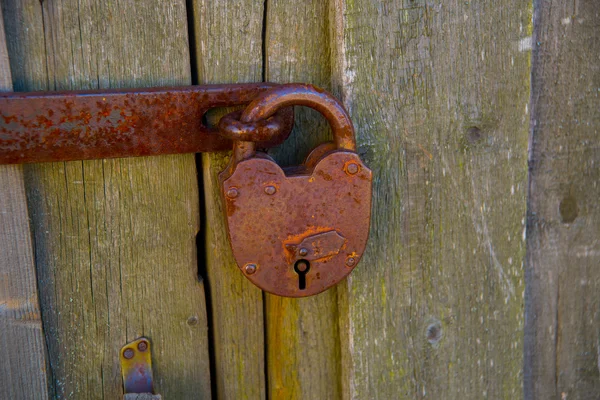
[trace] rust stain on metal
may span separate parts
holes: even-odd
[[[304,259],[310,261],[320,260],[333,257],[343,250],[345,246],[346,239],[335,230],[331,230],[329,231],[308,236],[302,235],[302,241],[299,243],[286,243],[284,246],[289,253],[289,263]]]
[[[205,126],[202,122],[203,115],[211,108],[236,106],[247,104],[275,84],[259,83],[260,84],[215,85],[147,89],[61,92],[19,93],[0,93],[0,164],[7,164],[92,159],[230,150],[232,144],[231,140],[219,134],[219,130]],[[265,139],[258,147],[271,147],[284,141],[293,126],[293,110],[288,108],[266,122],[258,124],[246,123],[238,127],[238,133],[247,139],[246,128],[253,135]]]
[[[234,156],[230,165],[220,176],[227,215],[228,232],[234,256],[239,267],[248,279],[262,289],[281,296],[302,297],[317,294],[338,283],[356,267],[367,243],[370,222],[372,183],[372,173],[355,152],[354,130],[345,110],[332,96],[309,85],[290,84],[271,89],[259,97],[246,108],[239,119],[244,122],[254,122],[272,116],[281,107],[304,105],[320,110],[329,120],[333,129],[335,144],[323,144],[317,147],[300,166],[283,169],[267,156],[255,150],[256,146],[254,142],[238,141],[234,143]],[[250,274],[244,267],[250,264],[258,266]],[[237,189],[238,196],[227,196],[232,187]]]
[[[288,107],[279,110],[271,117],[253,122],[242,122],[240,119],[243,110],[238,110],[228,114],[221,118],[218,126],[220,135],[228,139],[237,141],[268,142],[280,136],[282,131],[286,132],[290,132],[293,126],[293,107]]]
[[[356,146],[354,128],[347,112],[341,104],[329,93],[315,86],[306,84],[286,84],[277,86],[277,90],[268,90],[249,104],[242,113],[240,120],[244,123],[256,122],[270,118],[281,108],[293,106],[305,106],[313,108],[323,114],[330,123],[331,127],[334,132],[334,141],[338,149],[356,152]],[[234,156],[236,162],[254,156],[257,145],[251,141],[235,141]]]
[[[124,346],[121,350],[121,354],[120,358],[124,387],[124,393],[153,393],[153,380],[150,343],[148,339],[143,337]]]

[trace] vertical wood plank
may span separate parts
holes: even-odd
[[[230,154],[202,154],[202,160],[206,223],[205,228],[206,266],[210,292],[212,339],[217,397],[221,399],[265,399],[265,385],[263,299],[262,292],[248,281],[239,271],[233,258],[227,236],[218,178],[218,174],[225,168]],[[244,0],[229,2],[225,1],[193,0],[193,7],[196,62],[199,83],[217,83],[258,82],[262,80],[262,34],[264,7],[263,2]],[[209,114],[209,120],[216,124],[224,111]]]
[[[210,398],[210,386],[206,312],[203,285],[198,282],[195,237],[199,228],[197,179],[193,155],[41,164],[25,167],[29,204],[36,249],[36,260],[44,326],[48,341],[53,390],[58,398],[96,398],[115,399],[123,396],[119,362],[119,350],[123,344],[143,335],[153,341],[155,389],[166,398]],[[57,1],[20,0],[2,2],[16,89],[20,90],[131,87],[190,84],[190,67],[185,2],[160,0],[117,2],[73,0]]]
[[[0,361],[0,398],[18,400],[48,398],[48,383],[46,363],[46,347],[42,327],[33,251],[22,166],[0,166]],[[12,91],[12,80],[2,17],[0,12],[0,91]]]
[[[316,296],[302,299],[291,299],[265,294],[268,389],[268,399],[340,399],[340,363],[336,289],[334,288]],[[331,74],[328,5],[328,1],[269,0],[267,4],[266,35],[265,50],[266,54],[266,80],[276,82],[308,82],[330,90]],[[269,152],[282,165],[299,164],[314,146],[331,138],[326,120],[315,111],[297,107],[295,116],[296,126],[290,138],[280,147]]]
[[[600,392],[600,231],[600,149],[598,143],[600,124],[600,29],[600,14],[597,2],[592,0],[569,2],[539,0],[534,3],[534,47],[532,83],[532,126],[530,148],[530,162],[527,240],[527,280],[525,342],[525,399],[596,399]]]
[[[342,344],[342,393],[346,399],[433,398],[492,399],[522,396],[522,363],[524,226],[526,203],[529,71],[530,4],[515,0],[465,2],[412,0],[368,2],[334,0],[331,18],[334,43],[334,90],[341,94],[354,120],[361,153],[374,172],[374,199],[371,237],[366,256],[344,285],[338,287]]]

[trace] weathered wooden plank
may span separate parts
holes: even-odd
[[[370,245],[359,267],[338,290],[342,344],[342,384],[344,399],[428,398],[518,398],[522,392],[522,364],[524,223],[526,198],[529,79],[529,55],[526,46],[531,16],[529,3],[515,0],[460,1],[420,0],[366,2],[334,0],[331,17],[334,42],[334,90],[341,94],[357,127],[360,151],[374,172],[374,209]]]
[[[166,398],[210,398],[209,360],[207,346],[207,325],[203,284],[198,282],[195,237],[199,228],[197,184],[194,155],[43,164],[26,167],[29,206],[34,234],[43,321],[48,344],[53,390],[58,398],[121,398],[123,394],[118,351],[126,343],[142,335],[152,339],[156,390]],[[15,88],[20,90],[131,87],[189,84],[190,74],[185,1],[108,2],[97,0],[56,2],[52,1],[21,0],[3,2]]]
[[[206,266],[210,295],[212,339],[216,390],[218,399],[265,399],[263,295],[261,291],[250,283],[239,271],[232,256],[225,228],[218,178],[218,173],[224,169],[230,154],[202,154],[202,161],[204,194],[206,215],[205,232]],[[231,2],[202,0],[192,1],[195,42],[195,55],[199,83],[229,83],[262,81],[262,27],[264,3],[248,0]],[[222,110],[209,115],[209,120],[214,123],[224,114]]]
[[[0,399],[48,399],[48,381],[46,371],[46,347],[42,326],[37,287],[34,257],[27,207],[23,171],[22,166],[0,166],[0,357]],[[0,12],[0,90],[12,92],[12,80],[7,50],[2,14]]]
[[[600,392],[600,268],[600,148],[598,142],[600,127],[600,46],[600,15],[597,2],[592,0],[565,2],[553,0],[535,1],[532,89],[532,115],[527,236],[527,276],[525,342],[525,399],[597,399]]]
[[[337,297],[335,287],[317,296],[303,299],[291,299],[265,294],[268,399],[335,399],[341,396],[339,381],[340,373],[339,337],[337,315]],[[328,2],[317,0],[306,1],[294,0],[272,0],[267,2],[266,35],[265,42],[266,80],[276,82],[310,82],[326,89],[330,89],[331,73],[328,10]],[[296,127],[287,142],[269,153],[282,165],[299,164],[312,148],[322,142],[331,139],[327,123],[317,112],[296,107]]]

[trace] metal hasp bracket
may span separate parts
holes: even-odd
[[[153,377],[152,370],[150,341],[146,338],[142,337],[125,345],[120,352],[120,360],[123,378],[124,390],[124,400],[160,400],[162,396],[153,394]]]
[[[236,106],[248,104],[260,94],[277,85],[269,83],[250,84],[211,85],[163,88],[91,91],[20,93],[0,93],[0,164],[13,164],[125,157],[167,154],[209,152],[229,150],[233,147],[232,139],[244,134],[266,139],[257,145],[264,148],[271,147],[283,142],[293,127],[293,108],[289,107],[269,120],[254,125],[230,124],[228,132],[221,132],[216,128],[207,127],[203,122],[203,117],[210,108]]]

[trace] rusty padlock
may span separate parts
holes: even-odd
[[[278,86],[266,92],[251,103],[242,113],[241,122],[248,123],[270,118],[279,108],[296,105],[308,106],[322,113],[332,126],[334,141],[317,146],[300,166],[282,169],[267,155],[256,151],[254,142],[238,141],[234,143],[234,152],[229,167],[219,175],[225,204],[228,233],[234,257],[243,274],[258,287],[273,294],[289,297],[302,297],[317,294],[338,283],[356,267],[364,251],[368,237],[371,211],[372,173],[357,155],[353,124],[343,106],[331,95],[311,85],[290,84]]]

